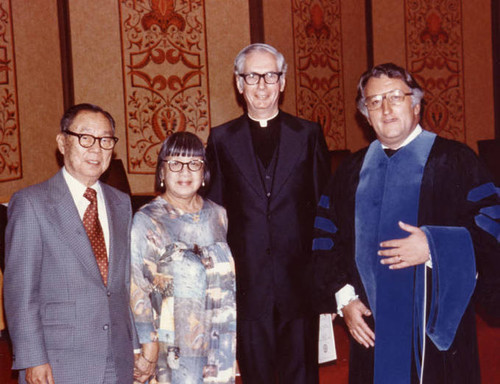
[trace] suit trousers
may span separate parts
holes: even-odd
[[[276,383],[291,384],[315,384],[319,383],[318,366],[318,345],[319,317],[315,316],[289,319],[281,316],[275,309],[271,314],[266,315],[256,320],[238,319],[237,357],[243,383],[248,384]]]

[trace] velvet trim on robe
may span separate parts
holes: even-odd
[[[490,212],[500,206],[500,189],[495,186],[489,173],[472,150],[462,143],[440,137],[436,137],[427,161],[422,179],[419,203],[418,226],[432,226],[446,228],[465,228],[472,239],[478,275],[475,291],[460,322],[452,344],[448,350],[440,350],[429,337],[426,338],[424,383],[481,384],[475,322],[474,306],[479,303],[481,311],[493,316],[500,316],[500,245],[493,227],[485,227],[477,219],[491,219],[498,224],[497,214]],[[333,246],[313,251],[313,266],[311,276],[311,302],[318,314],[336,312],[337,304],[334,294],[347,284],[352,285],[362,302],[371,309],[355,260],[355,199],[361,169],[368,147],[355,153],[338,167],[325,190],[318,206],[318,216],[330,220],[338,230],[333,233],[328,231],[322,225],[315,228],[315,238],[330,241]],[[349,377],[349,382],[353,384],[373,383],[374,348],[367,349],[351,338]],[[430,313],[433,269],[427,268],[427,309]],[[412,384],[419,383],[416,364],[412,363]],[[365,318],[374,330],[373,315]]]
[[[374,141],[369,147],[362,166],[356,196],[355,216],[356,248],[355,260],[374,316],[376,341],[375,354],[374,383],[409,383],[411,379],[411,372],[414,278],[415,268],[407,268],[399,270],[390,270],[387,265],[380,264],[381,257],[377,255],[380,242],[392,239],[404,238],[409,235],[397,226],[399,221],[416,226],[418,222],[419,202],[421,182],[426,162],[436,135],[425,131],[410,143],[389,158],[384,152],[379,141]]]
[[[453,342],[459,325],[473,294],[476,284],[476,269],[473,242],[467,228],[458,227],[422,226],[421,228],[426,235],[433,261],[432,274],[432,297],[426,324],[426,333],[440,352],[449,349]],[[421,361],[424,323],[422,311],[427,300],[424,296],[424,289],[425,281],[424,277],[426,266],[418,265],[415,286],[415,308],[414,355],[419,377],[421,373]]]
[[[374,383],[411,383],[411,346],[413,341],[417,371],[420,375],[420,355],[422,351],[423,310],[426,299],[424,295],[424,284],[425,265],[401,270],[390,270],[387,266],[380,264],[380,257],[376,254],[380,242],[389,239],[408,237],[407,233],[398,228],[398,220],[417,226],[419,195],[423,171],[436,135],[424,131],[418,138],[390,158],[384,154],[378,141],[371,144],[365,158],[356,195],[356,262],[374,315],[376,340]],[[447,350],[453,342],[458,327],[475,287],[475,264],[473,244],[467,229],[458,227],[431,227],[421,227],[426,234],[433,259],[432,282],[432,299],[426,329],[427,334],[439,350]]]

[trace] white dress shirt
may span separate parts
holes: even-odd
[[[63,167],[62,169],[63,175],[74,201],[80,217],[83,222],[83,216],[90,202],[84,195],[87,187],[75,178]],[[99,181],[90,187],[96,191],[97,195],[98,213],[99,219],[103,232],[106,248],[108,260],[109,260],[109,246],[110,242],[109,238],[110,234],[106,206],[101,187]]]

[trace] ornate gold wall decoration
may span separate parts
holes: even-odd
[[[319,122],[322,126],[329,149],[346,149],[344,94],[342,71],[342,49],[340,0],[292,0],[294,50],[295,62],[297,112],[300,117]]]
[[[19,123],[17,89],[14,42],[13,38],[11,4],[9,0],[0,0],[0,182],[18,179],[22,177]]]
[[[463,42],[461,0],[405,0],[406,24],[406,46],[407,66],[410,71],[425,90],[425,98],[424,114],[422,124],[428,129],[445,137],[465,142],[465,116],[463,58]]]
[[[119,0],[122,46],[122,60],[124,79],[128,164],[128,173],[147,174],[154,173],[158,152],[164,139],[175,131],[188,131],[196,133],[205,143],[208,137],[210,124],[209,105],[208,76],[204,3],[203,0]]]

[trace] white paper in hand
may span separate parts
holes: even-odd
[[[318,354],[318,363],[320,364],[332,361],[337,359],[335,343],[332,320],[330,314],[321,314],[320,316]]]

